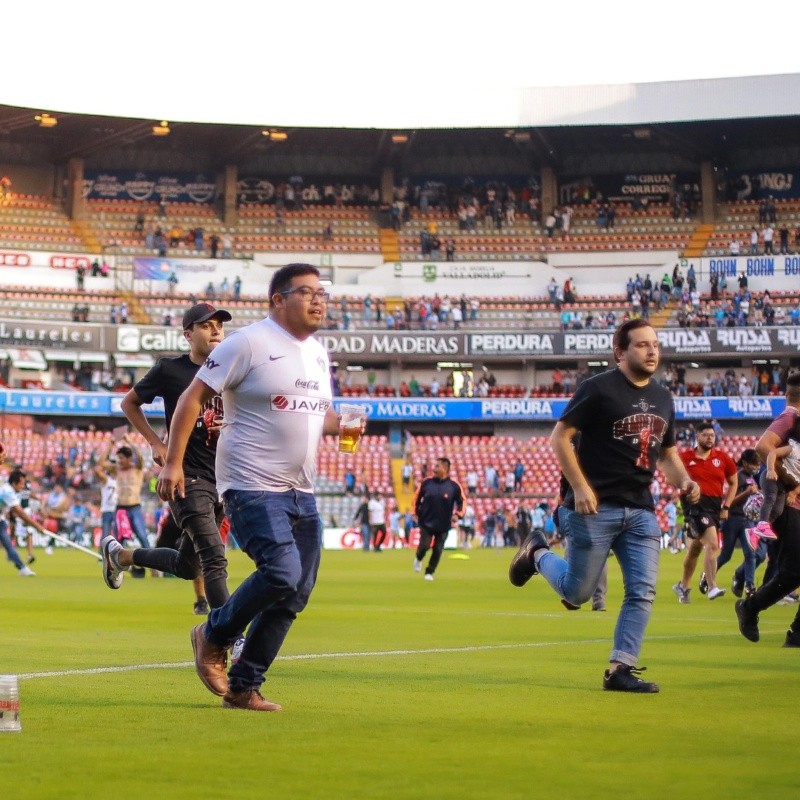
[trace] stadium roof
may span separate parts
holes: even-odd
[[[777,46],[751,47],[752,33],[740,16],[713,3],[673,0],[646,16],[637,0],[573,3],[567,9],[519,0],[505,0],[498,9],[478,6],[468,11],[456,0],[405,0],[398,4],[353,0],[301,0],[280,4],[258,4],[237,0],[224,3],[141,0],[120,21],[107,14],[107,2],[78,0],[68,4],[43,0],[33,4],[11,4],[4,11],[3,59],[7,75],[0,88],[0,104],[52,111],[158,120],[272,126],[368,129],[482,128],[578,125],[624,125],[800,114],[800,80],[793,48]],[[789,25],[796,16],[795,0],[772,0],[769,19]]]
[[[0,164],[64,164],[70,157],[84,158],[87,168],[210,172],[234,164],[241,174],[296,174],[344,179],[377,175],[388,165],[401,175],[520,175],[551,166],[561,175],[692,171],[705,159],[722,168],[779,167],[800,162],[800,77],[791,48],[765,47],[749,58],[740,17],[708,4],[676,0],[658,11],[657,22],[644,22],[636,0],[614,0],[545,11],[526,1],[508,0],[497,14],[486,8],[465,14],[461,3],[406,0],[397,7],[358,0],[257,5],[231,0],[224,5],[140,0],[122,24],[109,22],[106,3],[82,0],[66,5],[47,0],[39,4],[16,4],[5,11],[4,61],[9,76],[0,86]],[[773,19],[794,15],[797,3],[778,0],[769,8]],[[152,126],[168,122],[169,136],[154,137]],[[40,126],[43,112],[58,121],[55,127]],[[80,37],[64,37],[80,21]],[[282,142],[264,134],[276,131],[287,136]]]

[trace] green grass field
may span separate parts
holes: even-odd
[[[794,608],[778,606],[762,615],[760,644],[750,644],[738,634],[731,593],[713,603],[697,594],[690,606],[680,606],[669,588],[680,572],[680,557],[663,554],[659,591],[641,661],[661,687],[659,695],[637,696],[603,692],[600,684],[622,591],[616,564],[610,569],[609,613],[566,612],[540,577],[518,590],[505,579],[511,551],[472,551],[466,560],[444,557],[433,584],[411,571],[411,552],[326,552],[312,604],[297,621],[264,688],[264,695],[284,705],[281,715],[228,711],[199,682],[191,664],[192,586],[177,579],[126,580],[118,593],[104,587],[97,562],[85,555],[61,550],[36,560],[37,578],[20,579],[9,564],[0,565],[0,673],[20,674],[22,733],[0,735],[0,796],[13,800],[56,798],[430,798],[629,798],[740,797],[796,798],[800,787],[795,726],[800,690],[800,650],[780,648]],[[231,554],[231,586],[248,574],[250,562],[239,553]],[[723,586],[730,580],[730,564],[722,573]]]

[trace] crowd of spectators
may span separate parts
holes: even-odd
[[[469,298],[464,293],[459,298],[436,294],[432,297],[407,298],[388,307],[382,297],[374,298],[369,294],[359,299],[342,296],[337,303],[329,305],[327,328],[334,330],[354,330],[360,328],[376,328],[388,330],[436,330],[440,327],[459,329],[463,322],[475,322],[479,320],[481,301],[476,297]]]

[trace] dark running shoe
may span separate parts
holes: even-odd
[[[701,594],[706,595],[709,590],[708,582],[707,581],[705,572],[703,572],[700,578],[698,587]]]
[[[615,671],[606,670],[604,674],[603,683],[604,690],[638,693],[659,693],[659,687],[656,683],[644,681],[637,676],[645,671],[646,667],[639,668],[626,665],[618,665]]]
[[[795,632],[790,629],[787,632],[785,640],[783,646],[785,648],[800,648],[800,633]]]
[[[581,606],[575,605],[566,600],[562,598],[560,602],[567,610],[572,611],[579,610]]]
[[[206,598],[201,598],[195,602],[193,609],[193,613],[196,615],[208,615],[210,610]]]
[[[735,611],[738,619],[739,629],[743,636],[750,641],[754,642],[758,642],[760,637],[758,626],[759,617],[757,613],[753,613],[747,609],[747,600],[738,600],[735,604]]]
[[[27,559],[26,564],[29,566],[35,562],[36,561],[36,557],[34,555],[30,555]]]
[[[738,598],[740,598],[743,596],[744,588],[744,583],[739,581],[734,577],[732,581],[731,588],[732,593]]]
[[[520,546],[509,567],[509,579],[513,586],[522,587],[532,577],[538,573],[534,560],[535,551],[542,548],[549,549],[545,535],[540,531],[534,531],[528,535]]]

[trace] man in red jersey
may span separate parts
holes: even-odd
[[[720,522],[727,519],[730,506],[736,494],[737,481],[736,477],[737,467],[728,453],[716,447],[716,435],[711,422],[702,422],[697,429],[697,446],[693,449],[680,452],[680,456],[691,478],[700,485],[701,496],[697,504],[683,503],[689,542],[684,561],[682,579],[672,587],[681,604],[689,603],[689,585],[695,570],[700,553],[705,549],[704,570],[700,582],[700,592],[712,600],[722,596],[726,591],[717,586],[716,580]]]

